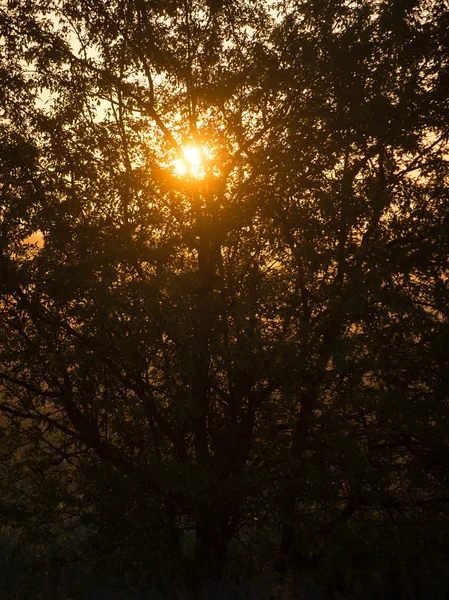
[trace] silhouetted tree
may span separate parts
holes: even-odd
[[[250,531],[268,531],[284,566],[310,568],[322,560],[329,566],[356,553],[360,561],[405,549],[403,555],[416,555],[421,539],[447,552],[448,456],[447,336],[448,326],[448,152],[449,10],[443,1],[319,1],[289,2],[110,0],[32,0],[5,3],[0,10],[1,42],[1,325],[0,336],[2,397],[1,480],[3,518],[28,532],[84,531],[86,543],[102,562],[142,572],[166,563],[184,565],[192,530],[197,572],[222,571],[230,542]],[[203,163],[189,167],[187,148],[195,148]]]

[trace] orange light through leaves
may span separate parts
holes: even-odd
[[[179,158],[175,161],[175,166],[176,174],[180,176],[188,176],[196,178],[203,178],[206,174],[204,162],[205,157],[205,149],[192,145],[183,146],[182,151],[183,156]]]

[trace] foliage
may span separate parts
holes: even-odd
[[[168,0],[9,0],[0,7],[2,89],[0,93],[1,249],[0,267],[1,491],[3,521],[32,540],[65,534],[66,558],[89,551],[99,569],[117,569],[135,579],[164,569],[180,572],[194,563],[196,577],[224,569],[228,547],[264,535],[281,568],[362,572],[417,560],[425,547],[448,554],[448,299],[449,212],[448,157],[449,9],[442,0],[317,1]],[[175,167],[193,144],[205,156],[199,173]]]

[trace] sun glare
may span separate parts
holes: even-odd
[[[175,166],[176,174],[180,176],[185,176],[187,175],[196,178],[201,178],[205,176],[205,167],[204,163],[205,155],[205,149],[194,145],[190,145],[182,147],[182,156],[175,161]]]

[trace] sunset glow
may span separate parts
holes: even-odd
[[[193,145],[186,146],[183,146],[182,151],[183,156],[175,161],[175,166],[176,174],[180,176],[190,176],[196,178],[201,178],[205,176],[205,167],[204,162],[207,157],[205,148],[200,147]]]

